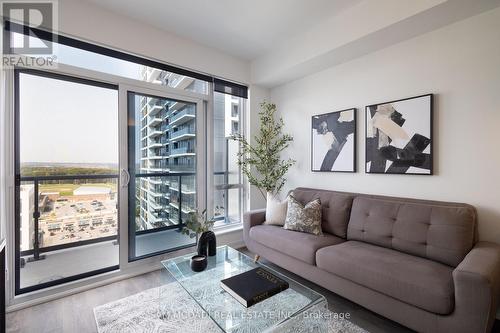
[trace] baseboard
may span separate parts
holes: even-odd
[[[151,272],[160,269],[160,263],[157,265],[151,266],[145,265],[140,269],[134,272],[116,274],[116,272],[110,272],[112,276],[103,280],[82,286],[59,292],[46,296],[44,296],[14,304],[7,306],[6,313],[17,311],[23,309],[65,297],[110,284],[126,279]],[[105,272],[104,276],[107,274]]]

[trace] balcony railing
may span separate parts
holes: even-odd
[[[75,175],[53,176],[23,176],[19,178],[19,184],[32,186],[31,206],[29,220],[31,230],[29,247],[21,249],[21,257],[31,256],[35,261],[43,258],[42,254],[63,249],[79,247],[95,243],[117,240],[118,215],[117,204],[118,175],[114,174],[104,175]],[[158,184],[160,180],[164,185],[173,184],[164,190],[156,191],[162,195],[144,199],[149,203],[154,202],[155,218],[150,227],[141,230],[139,216],[134,230],[137,235],[147,233],[183,227],[187,213],[195,208],[192,194],[196,193],[194,179],[196,172],[182,172],[176,173],[163,172],[155,174],[136,174],[135,178],[144,178],[152,180],[151,184]],[[106,187],[110,188],[107,193],[97,194],[75,193],[75,190],[88,187]],[[227,178],[227,172],[217,172],[214,174]],[[217,189],[226,192],[226,199],[228,187]],[[87,234],[90,238],[84,239],[83,234]],[[51,188],[58,189],[58,195]],[[178,166],[185,170],[185,166]],[[223,183],[228,183],[226,178]],[[129,186],[134,186],[132,181]],[[131,198],[134,202],[136,197]],[[178,211],[181,206],[182,212]]]
[[[152,138],[163,134],[163,132],[159,130],[153,130],[149,132],[148,137]]]
[[[148,113],[149,116],[154,116],[159,113],[159,112],[163,110],[164,106],[159,104],[155,104],[151,106]]]
[[[176,148],[171,150],[170,155],[174,155],[189,154],[194,154],[195,152],[194,148],[188,147],[179,147],[181,148]]]
[[[154,116],[150,118],[148,123],[146,124],[151,127],[162,123],[162,121],[161,117],[155,116]]]
[[[149,190],[149,194],[153,193],[158,194],[147,198],[142,198],[150,203],[154,202],[153,206],[157,212],[156,219],[151,222],[155,222],[155,228],[142,228],[142,230],[136,230],[136,234],[140,234],[171,229],[180,228],[184,225],[182,217],[182,214],[176,214],[176,211],[171,204],[170,197],[170,193],[172,190],[168,185],[172,183],[179,184],[184,187],[183,183],[191,184],[196,172],[182,172],[178,173],[162,172],[156,173],[146,173],[134,175],[136,178],[154,180],[154,184],[161,183],[165,186],[165,191],[158,188]],[[190,206],[191,210],[195,209],[194,205],[190,205],[189,203],[191,199],[186,199],[187,201],[183,203],[184,200],[183,193],[181,193],[175,197],[185,211],[185,207]],[[168,218],[164,215],[160,214],[159,210],[163,210],[168,214]],[[163,219],[165,226],[160,226],[161,219]],[[160,201],[158,200],[164,200],[164,204]],[[173,216],[177,216],[174,220]]]
[[[17,219],[26,218],[19,221],[19,226],[28,229],[29,247],[21,250],[21,256],[33,255],[34,260],[41,260],[41,253],[48,252],[100,242],[116,240],[118,223],[116,204],[117,200],[117,195],[116,191],[118,178],[117,174],[107,174],[103,175],[74,175],[52,176],[23,176],[19,177],[20,189],[20,200],[29,200],[21,205],[27,205],[32,216],[18,216]],[[22,191],[27,191],[27,195],[23,195]],[[33,186],[27,189],[23,186]],[[33,207],[28,207],[32,201]],[[21,229],[21,233],[26,231]]]
[[[183,136],[194,137],[195,135],[195,131],[194,127],[189,126],[174,132],[171,132],[171,140],[175,140],[178,139]]]
[[[171,125],[180,124],[193,119],[195,118],[195,111],[194,107],[192,107],[188,106],[188,107],[174,115],[174,116],[170,118],[170,123]]]
[[[195,165],[193,164],[181,164],[177,165],[173,164],[169,164],[168,167],[170,171],[171,172],[176,174],[179,172],[195,171]]]

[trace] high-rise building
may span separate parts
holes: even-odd
[[[33,218],[34,208],[34,184],[26,184],[20,186],[20,220],[21,224],[20,233],[20,247],[21,251],[29,250],[33,248],[34,234],[34,222]]]
[[[240,133],[240,125],[242,103],[241,99],[228,94],[214,93],[214,162],[215,182],[214,205],[214,216],[217,220],[229,223],[239,220],[240,206],[240,194],[241,189],[233,185],[241,183],[241,176],[237,161],[237,154],[239,150],[239,146],[237,142],[230,139],[231,135]]]
[[[163,173],[168,172],[175,175],[164,177],[142,177],[136,190],[140,217],[137,221],[137,229],[142,230],[177,224],[191,211],[195,208],[196,189],[195,184],[196,158],[196,105],[168,99],[148,96],[141,96],[139,107],[141,111],[140,132],[140,164],[139,169],[141,173]],[[199,84],[195,79],[155,69],[144,67],[142,71],[143,80],[150,82],[159,82],[164,85],[185,90],[199,91],[205,87]]]

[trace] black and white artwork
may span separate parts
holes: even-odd
[[[429,94],[380,104],[371,105],[366,107],[366,173],[413,174],[431,175],[433,171],[432,164],[432,103],[433,95]]]
[[[311,159],[312,171],[341,172],[356,172],[356,108],[318,115],[312,117],[312,140]]]

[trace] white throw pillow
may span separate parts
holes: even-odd
[[[267,200],[266,209],[265,220],[264,224],[271,225],[275,225],[284,226],[287,212],[287,199],[282,202],[274,195],[270,193],[267,193]]]

